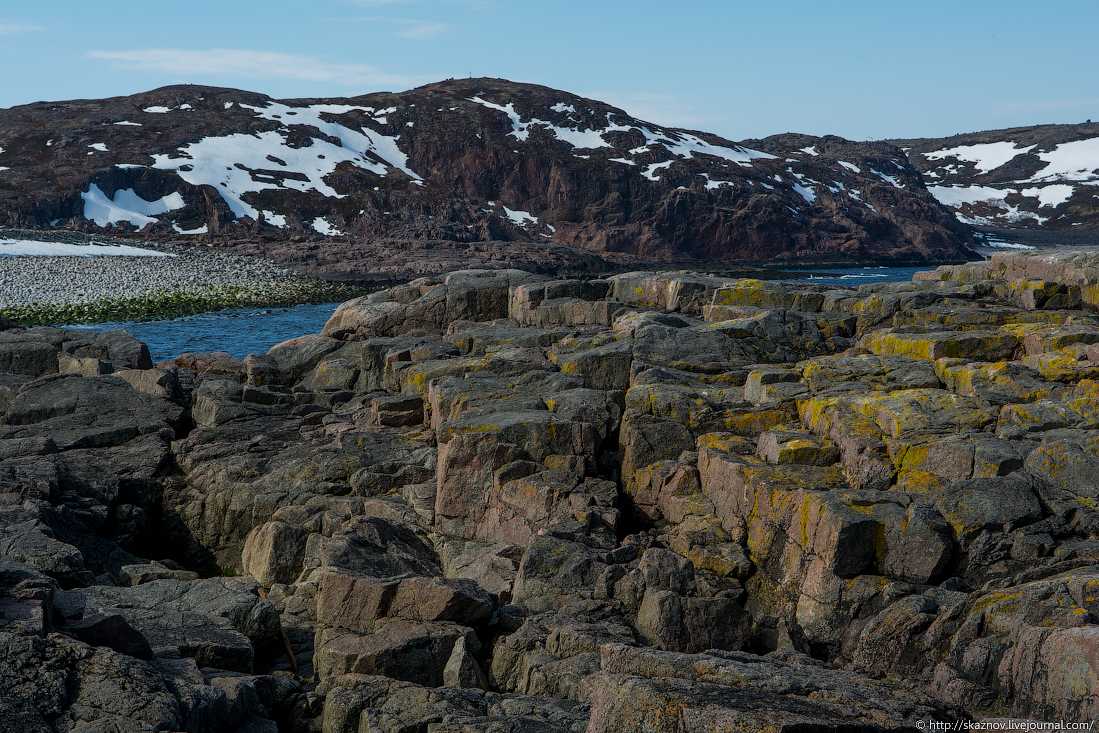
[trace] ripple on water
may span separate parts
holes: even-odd
[[[289,338],[320,331],[337,306],[337,302],[301,305],[285,308],[248,308],[230,309],[167,320],[139,322],[122,322],[72,326],[67,328],[101,331],[123,329],[148,345],[154,362],[174,357],[185,352],[225,351],[238,358],[251,354],[263,354],[272,346]]]
[[[815,285],[839,285],[849,287],[862,285],[895,282],[910,282],[914,273],[934,268],[926,265],[922,266],[890,267],[886,266],[867,266],[851,268],[796,268],[787,271],[795,275],[792,280],[807,281]]]

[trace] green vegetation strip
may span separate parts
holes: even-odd
[[[37,303],[0,309],[0,316],[22,325],[38,325],[160,320],[235,307],[276,307],[347,300],[370,292],[365,288],[321,281],[276,281],[246,285],[210,286],[130,296],[105,298],[85,303],[65,304]]]

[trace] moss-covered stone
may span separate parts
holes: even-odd
[[[1018,339],[1012,334],[1000,331],[950,331],[923,333],[914,333],[883,330],[875,332],[864,338],[863,345],[870,352],[880,356],[904,356],[932,361],[943,357],[962,358],[973,360],[996,361],[1010,358],[1018,346]]]

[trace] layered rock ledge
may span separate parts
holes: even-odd
[[[517,270],[476,270],[417,280],[343,304],[323,330],[239,361],[223,354],[190,354],[153,366],[143,345],[122,333],[95,335],[0,324],[0,728],[30,731],[543,731],[916,730],[919,721],[1002,718],[1086,720],[1099,712],[1099,254],[1015,255],[921,274],[910,284],[841,288],[723,278],[687,272],[628,273],[597,280],[557,280]]]

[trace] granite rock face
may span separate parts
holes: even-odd
[[[323,330],[239,361],[216,355],[190,355],[153,368],[132,339],[14,328],[0,334],[0,559],[0,727],[24,730],[488,731],[915,730],[921,721],[1003,718],[1084,720],[1099,716],[1099,352],[1099,259],[1080,253],[1059,258],[1014,256],[922,274],[911,284],[834,288],[677,272],[631,273],[590,281],[555,280],[517,271],[464,271],[417,281],[344,304]]]

